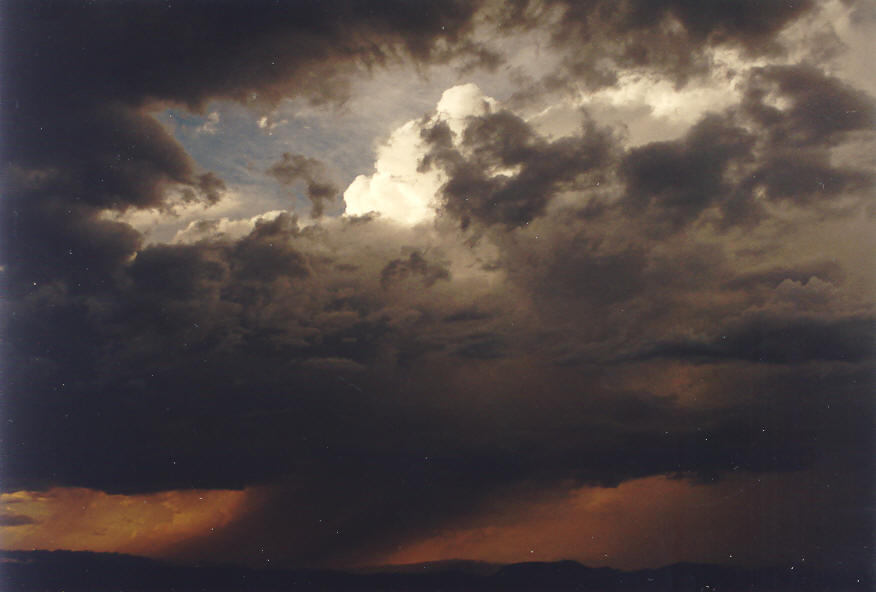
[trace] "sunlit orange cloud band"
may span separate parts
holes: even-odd
[[[632,569],[657,566],[680,561],[751,564],[765,561],[806,564],[809,555],[841,525],[820,520],[821,510],[844,502],[822,487],[825,482],[809,471],[766,475],[738,474],[711,484],[662,476],[631,480],[614,487],[567,487],[545,494],[508,496],[463,522],[404,541],[388,552],[380,551],[357,562],[361,565],[418,563],[446,559],[469,559],[503,563],[534,560],[574,559],[589,564]],[[223,528],[242,519],[258,506],[262,487],[242,490],[204,490],[170,491],[138,495],[113,495],[89,489],[56,487],[43,492],[21,491],[1,495],[7,525],[2,527],[2,545],[8,549],[62,549],[128,553],[156,557],[169,557],[184,543],[201,560],[222,561],[235,559],[212,554],[210,540],[223,535]],[[284,557],[283,549],[272,548],[273,565],[295,565],[295,557]],[[296,533],[287,533],[291,543]]]
[[[169,491],[139,495],[113,495],[86,488],[55,487],[43,492],[27,491],[0,494],[0,501],[7,516],[19,517],[8,521],[15,524],[0,528],[2,545],[7,549],[60,549],[126,553],[150,556],[161,556],[161,550],[178,541],[220,529],[238,515],[247,495],[246,490],[203,490]]]

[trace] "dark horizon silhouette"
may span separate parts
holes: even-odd
[[[366,573],[325,570],[254,569],[231,565],[182,566],[128,555],[62,551],[3,551],[1,555],[3,569],[0,581],[9,592],[28,592],[52,589],[105,591],[122,589],[137,592],[165,590],[318,590],[443,591],[542,590],[693,591],[714,590],[764,592],[829,590],[839,592],[872,589],[872,574],[846,574],[797,566],[751,568],[682,563],[648,570],[625,571],[608,568],[589,568],[575,561],[529,562],[485,567],[466,562],[444,562],[370,570]]]

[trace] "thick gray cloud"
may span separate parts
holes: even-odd
[[[727,171],[730,166],[750,159],[754,140],[751,134],[721,116],[709,115],[697,124],[679,141],[654,143],[632,150],[624,157],[619,173],[627,188],[625,206],[631,209],[658,209],[654,225],[668,225],[671,229],[692,221],[707,207],[734,199],[734,186],[727,178]]]
[[[305,183],[308,197],[312,204],[311,214],[315,219],[323,215],[325,203],[336,198],[340,195],[340,189],[330,180],[324,164],[317,160],[298,154],[293,155],[285,152],[280,160],[274,164],[266,171],[284,185],[290,185],[300,180]]]
[[[563,49],[565,55],[560,68],[545,75],[531,88],[521,93],[520,97],[553,89],[569,89],[580,83],[592,90],[617,85],[619,71],[628,70],[657,75],[682,86],[695,77],[707,74],[712,66],[708,50],[716,48],[738,49],[749,56],[782,54],[783,48],[777,37],[781,30],[816,9],[815,2],[764,3],[753,0],[729,3],[719,2],[694,2],[686,0],[642,0],[575,2],[565,0],[525,1],[513,3],[514,9],[507,12],[503,21],[505,27],[529,29],[547,20],[553,23],[551,39],[554,45]]]
[[[828,323],[818,321],[798,319],[767,318],[749,319],[739,327],[725,327],[725,333],[711,342],[665,343],[643,353],[644,357],[660,356],[698,358],[734,358],[763,363],[801,363],[813,360],[842,361],[856,362],[872,357],[874,350],[872,337],[874,329],[874,318],[854,318]]]
[[[405,259],[395,259],[389,262],[381,272],[381,284],[386,287],[412,276],[422,276],[422,280],[425,286],[430,286],[440,279],[449,279],[449,271],[439,264],[429,263],[420,252],[414,251]]]
[[[614,146],[610,132],[589,122],[578,136],[550,141],[540,137],[520,118],[506,111],[469,118],[461,142],[465,154],[454,148],[449,138],[450,130],[445,122],[424,130],[423,137],[434,147],[423,159],[420,169],[427,170],[433,165],[442,166],[449,178],[442,188],[444,200],[443,207],[466,227],[474,221],[487,225],[500,224],[512,228],[522,226],[543,213],[548,203],[559,191],[573,189],[579,184],[594,184],[609,161]]]
[[[824,145],[829,146],[834,145],[850,131],[873,128],[875,106],[873,98],[812,66],[802,64],[793,66],[771,66],[755,70],[746,89],[744,107],[747,113],[765,129],[768,140],[772,146],[785,146],[789,148]],[[790,106],[784,109],[766,103],[764,99],[771,92],[790,101]]]

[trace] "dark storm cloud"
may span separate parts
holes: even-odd
[[[523,270],[522,281],[531,282],[533,291],[548,302],[565,301],[581,304],[586,303],[588,307],[612,305],[642,294],[649,282],[649,261],[641,247],[637,245],[624,245],[616,249],[604,247],[598,238],[579,234],[564,238],[541,258],[530,262],[531,268]]]
[[[676,407],[673,401],[628,393],[580,393],[561,387],[535,398],[509,392],[499,402],[472,398],[467,411],[430,398],[422,387],[408,390],[406,396],[416,396],[420,406],[437,404],[446,411],[463,414],[457,421],[479,417],[476,431],[445,431],[410,406],[407,413],[388,417],[360,399],[369,395],[367,381],[361,392],[350,388],[362,424],[347,423],[341,439],[307,441],[313,432],[299,432],[295,451],[312,445],[319,467],[299,466],[288,482],[263,491],[252,511],[225,530],[182,545],[181,553],[207,552],[212,556],[228,556],[235,549],[254,562],[287,554],[305,564],[328,557],[354,559],[400,541],[414,534],[475,513],[484,501],[519,487],[540,486],[570,479],[580,483],[614,484],[658,467],[660,471],[712,480],[723,470],[774,470],[808,466],[816,450],[806,442],[841,427],[848,406],[833,402],[846,410],[829,411],[831,418],[814,419],[824,401],[819,394],[789,416],[784,410],[801,395],[781,392],[754,405],[725,409],[720,419],[712,413]],[[860,435],[867,429],[865,414],[844,425]],[[351,499],[344,484],[356,483],[356,498]],[[359,442],[363,429],[380,438]],[[532,387],[532,382],[524,378],[518,388]],[[308,533],[305,537],[289,537],[289,532]],[[810,400],[815,393],[807,387],[803,391]],[[356,447],[344,448],[344,441],[357,442]],[[240,542],[253,540],[253,544],[243,547]],[[251,533],[258,532],[258,546]],[[304,513],[289,508],[308,508]],[[858,411],[865,411],[859,398]],[[416,430],[399,428],[414,425]]]
[[[90,290],[113,281],[123,264],[135,253],[141,242],[140,234],[126,224],[100,219],[97,212],[91,208],[65,201],[60,197],[41,203],[20,202],[11,196],[3,200],[3,223],[6,229],[0,237],[6,268],[7,289],[16,294],[34,293],[38,287],[55,280],[63,281],[65,289],[75,291]]]
[[[15,349],[4,416],[15,420],[4,430],[15,451],[4,464],[4,484],[11,488],[72,485],[122,492],[263,484],[251,507],[231,524],[207,537],[184,542],[172,551],[183,557],[232,557],[258,563],[267,556],[304,565],[360,558],[476,512],[486,501],[520,487],[544,487],[562,483],[614,484],[637,476],[670,473],[710,479],[736,467],[759,471],[807,467],[827,440],[846,454],[850,448],[829,431],[825,439],[814,440],[825,424],[820,408],[800,407],[798,398],[824,397],[823,380],[759,406],[722,407],[721,413],[677,405],[674,399],[601,386],[616,367],[605,374],[515,361],[513,338],[490,328],[496,314],[446,312],[421,305],[413,321],[387,308],[405,301],[385,302],[382,269],[407,269],[422,291],[418,252],[403,258],[358,258],[355,271],[307,244],[317,238],[283,217],[261,224],[242,240],[145,247],[106,291],[80,298],[63,293],[33,293],[9,332]],[[603,256],[591,245],[541,281],[570,283],[559,298],[602,305],[642,295],[647,261],[638,250]],[[800,326],[766,336],[761,344],[757,326],[733,339],[734,349],[711,357],[751,359],[750,344],[779,366],[811,359],[857,361],[862,329],[837,335]],[[447,324],[465,329],[443,350],[428,342]],[[863,397],[835,400],[836,413],[858,409]],[[866,414],[844,429],[864,438]],[[800,341],[797,350],[782,348],[783,336]],[[392,361],[396,348],[406,353],[406,363]],[[582,324],[573,331],[586,338],[590,330]],[[373,237],[385,235],[385,227],[375,227]],[[434,282],[433,290],[453,280]]]
[[[238,278],[266,281],[273,280],[281,276],[290,277],[304,277],[311,273],[307,258],[291,243],[297,233],[297,221],[289,214],[282,214],[272,221],[259,221],[252,232],[233,246],[232,269]]]
[[[609,164],[615,144],[610,131],[600,128],[592,122],[587,122],[579,135],[550,141],[540,136],[522,119],[506,110],[481,116],[469,118],[461,139],[461,150],[454,147],[450,139],[450,130],[446,123],[440,122],[423,130],[423,137],[433,147],[421,162],[421,171],[436,166],[442,167],[449,177],[441,189],[444,199],[443,208],[460,221],[463,229],[473,222],[488,226],[498,224],[511,228],[523,226],[543,213],[551,199],[560,191],[598,182],[603,167]]]
[[[382,286],[386,288],[411,276],[421,276],[424,285],[430,286],[439,280],[449,279],[450,275],[446,267],[427,261],[422,253],[414,251],[405,259],[395,259],[389,262],[382,270],[380,276]]]
[[[507,355],[501,336],[487,333],[478,333],[470,336],[457,348],[454,354],[462,357],[478,359],[486,359],[501,358]]]
[[[46,408],[39,414],[27,413],[29,397],[11,398],[8,413],[17,420],[6,431],[19,448],[7,466],[11,487],[51,482],[120,491],[137,491],[179,487],[232,487],[303,472],[326,471],[341,483],[350,475],[347,463],[369,458],[387,473],[422,469],[409,458],[447,456],[447,462],[467,464],[482,455],[496,466],[497,484],[526,478],[541,465],[551,478],[573,475],[599,482],[669,470],[719,471],[730,463],[725,452],[702,453],[695,463],[656,461],[635,442],[648,439],[654,425],[682,413],[669,402],[656,406],[636,394],[593,395],[594,384],[585,379],[583,390],[565,389],[555,396],[541,390],[536,398],[520,398],[512,385],[484,386],[491,395],[487,410],[451,405],[452,413],[433,414],[432,406],[458,387],[429,375],[425,359],[406,370],[386,361],[387,346],[418,347],[411,337],[428,338],[447,317],[430,312],[406,331],[399,317],[383,312],[382,295],[388,268],[426,277],[434,270],[418,252],[376,267],[371,285],[329,274],[337,262],[306,250],[305,238],[289,216],[262,223],[241,240],[143,248],[121,277],[103,293],[75,299],[64,293],[33,294],[19,311],[11,334],[20,364],[12,374],[12,387],[38,391]],[[787,363],[810,359],[861,360],[862,328],[855,325],[840,333],[814,325],[779,328],[756,343],[757,326],[732,338],[727,355],[749,359],[760,351],[774,362]],[[604,293],[600,287],[642,276],[645,263],[640,252],[596,257],[583,255],[543,280],[555,282],[586,264],[595,284],[570,285],[570,300],[585,294],[598,304],[628,298],[642,290],[636,283]],[[511,354],[503,334],[485,330],[489,315],[467,315],[476,325],[456,340],[447,354],[477,360],[499,360]],[[589,460],[567,466],[565,457],[612,447],[611,442],[627,442],[617,465]],[[399,405],[399,397],[411,396],[386,381],[385,371],[408,373],[422,406]],[[558,416],[575,433],[594,422],[584,439],[569,434],[568,450],[551,452]],[[544,427],[532,431],[525,425],[542,397],[551,397],[551,408],[569,408],[563,414],[538,416]],[[585,403],[595,416],[570,421],[570,406]],[[527,447],[541,451],[536,459],[516,458]],[[320,293],[319,283],[338,282],[337,292]],[[71,459],[83,454],[93,460],[85,468]],[[799,344],[783,351],[782,335]],[[759,463],[757,451],[749,458],[733,462]],[[503,450],[514,450],[515,459],[503,457]],[[340,379],[351,370],[365,375]],[[441,481],[428,481],[440,491]]]
[[[257,222],[244,237],[209,236],[219,223],[200,223],[206,238],[193,244],[149,245],[128,225],[106,219],[106,211],[172,207],[168,190],[178,189],[183,201],[217,202],[225,185],[198,167],[146,110],[169,101],[198,109],[213,97],[258,103],[297,93],[318,101],[343,99],[343,76],[356,59],[368,66],[403,55],[420,63],[445,59],[465,43],[476,5],[449,3],[304,3],[60,4],[20,2],[6,10],[7,46],[30,49],[6,53],[4,92],[4,280],[10,294],[4,331],[4,489],[80,486],[116,492],[255,486],[253,505],[216,535],[180,543],[180,554],[261,561],[259,544],[286,561],[316,564],[363,556],[462,518],[501,493],[573,484],[609,484],[660,473],[711,479],[738,468],[754,471],[790,470],[839,459],[864,468],[872,417],[872,316],[863,304],[848,261],[787,261],[769,252],[755,263],[733,259],[732,224],[771,222],[753,195],[803,208],[867,188],[871,175],[831,161],[826,151],[871,125],[872,99],[808,65],[756,70],[740,107],[705,117],[680,138],[624,150],[618,137],[590,120],[570,137],[548,138],[511,111],[469,117],[459,138],[441,121],[423,130],[428,149],[420,167],[444,172],[439,219],[432,228],[404,229],[375,215],[302,226],[289,213]],[[555,31],[558,42],[586,33],[592,42],[566,64],[598,85],[609,84],[616,64],[652,65],[678,82],[701,66],[694,49],[720,43],[767,50],[776,31],[809,8],[809,3],[714,5],[670,2],[565,5],[568,23]],[[322,203],[339,193],[317,160],[287,153],[269,171],[280,183],[304,182],[318,217]],[[642,368],[670,358],[718,374],[700,405],[694,382],[629,386]],[[684,238],[714,208],[726,219],[703,238]],[[611,68],[587,61],[604,41]],[[669,14],[682,24],[680,32],[664,25]],[[770,92],[788,100],[780,108]]]
[[[301,2],[281,5],[261,1],[250,7],[231,2],[191,2],[168,5],[151,3],[12,2],[4,10],[5,23],[4,98],[7,112],[2,129],[5,144],[16,147],[5,156],[26,169],[25,174],[45,174],[58,181],[73,199],[108,207],[151,206],[161,202],[160,182],[199,184],[192,176],[192,164],[181,148],[143,108],[156,101],[182,103],[195,109],[211,98],[230,98],[244,101],[275,100],[286,94],[300,94],[320,101],[343,98],[341,72],[353,58],[372,63],[407,54],[417,60],[431,60],[437,40],[454,41],[465,31],[476,6],[470,3],[431,3],[427,11],[406,2],[385,3]],[[39,51],[25,50],[38,45]]]
[[[619,173],[627,188],[626,208],[644,210],[654,207],[660,210],[656,221],[676,227],[691,221],[710,205],[727,201],[733,196],[733,186],[726,178],[727,170],[732,164],[749,159],[754,140],[750,133],[717,115],[709,115],[693,127],[683,139],[677,141],[653,143],[630,151],[624,158]]]
[[[30,201],[49,195],[58,195],[72,203],[121,209],[129,207],[156,207],[163,203],[165,189],[172,184],[182,184],[209,201],[216,201],[216,193],[221,187],[214,177],[196,176],[189,156],[155,119],[111,98],[103,98],[90,102],[72,89],[53,104],[47,96],[14,98],[15,82],[4,92],[9,106],[3,123],[5,144],[17,148],[4,154],[7,171],[7,190],[12,196],[23,195]]]
[[[873,128],[876,111],[874,99],[861,90],[856,89],[810,65],[770,66],[755,70],[747,85],[743,107],[745,111],[764,131],[769,145],[790,148],[800,148],[814,146],[835,146],[848,132]],[[774,98],[783,98],[790,102],[790,106],[783,108],[771,105],[767,100],[771,93]]]
[[[761,189],[766,198],[776,201],[788,201],[803,205],[809,203],[822,204],[838,196],[873,189],[873,171],[862,170],[836,164],[830,150],[845,141],[852,133],[872,131],[876,117],[876,103],[873,98],[810,65],[774,66],[755,69],[746,81],[744,97],[737,114],[740,120],[750,122],[758,131],[757,164],[750,168],[747,177],[737,186],[741,194],[750,196]]]
[[[265,1],[249,7],[238,3],[193,1],[170,4],[114,2],[12,2],[4,6],[3,115],[2,119],[4,194],[2,218],[9,232],[25,243],[43,241],[43,231],[27,225],[48,209],[71,210],[63,224],[93,227],[98,234],[112,234],[114,226],[100,221],[88,207],[121,209],[165,207],[167,190],[178,186],[183,202],[216,203],[225,185],[212,173],[200,173],[182,148],[147,111],[168,103],[181,103],[195,110],[214,97],[267,104],[291,93],[319,101],[344,99],[343,78],[354,60],[373,65],[389,59],[445,60],[469,26],[477,5],[470,3],[430,3],[427,10],[409,3],[297,2],[280,6]],[[5,251],[15,265],[30,266],[30,256],[21,250]],[[317,213],[328,188],[319,183],[312,187]],[[88,241],[76,242],[67,230],[67,246],[75,252],[89,249]],[[35,256],[37,266],[47,262],[45,257]]]
[[[443,320],[448,323],[453,323],[473,321],[479,321],[491,318],[492,314],[489,312],[473,309],[464,309],[446,316]]]
[[[795,202],[804,206],[809,202],[822,202],[872,187],[873,177],[869,171],[832,164],[829,149],[842,141],[852,131],[873,129],[874,103],[870,97],[809,66],[756,69],[749,77],[745,96],[740,106],[721,113],[708,114],[678,140],[653,143],[631,149],[621,161],[617,172],[627,191],[622,203],[627,209],[652,218],[652,232],[673,231],[693,222],[708,208],[717,207],[723,225],[750,224],[763,216],[755,198],[759,189],[768,200]],[[786,98],[790,104],[781,108],[771,106],[764,100],[771,91],[775,98]]]
[[[204,201],[209,205],[219,202],[226,187],[225,182],[213,173],[209,172],[197,176],[197,188],[201,191]],[[197,200],[197,194],[187,187],[184,191],[184,201],[189,203]]]
[[[853,132],[872,129],[873,102],[866,94],[851,88],[807,65],[772,69],[756,69],[748,78],[742,103],[718,113],[708,113],[677,140],[649,143],[623,152],[612,132],[587,121],[580,133],[551,141],[539,135],[528,123],[506,110],[467,119],[460,138],[455,138],[448,124],[440,120],[424,128],[421,135],[430,147],[420,164],[420,171],[441,167],[448,177],[441,189],[443,209],[467,228],[473,221],[483,226],[500,225],[512,231],[544,215],[548,205],[560,192],[593,189],[616,178],[626,190],[618,204],[593,199],[587,216],[606,216],[620,204],[624,217],[647,220],[646,232],[655,236],[674,232],[702,220],[706,210],[716,213],[708,219],[722,228],[756,224],[765,216],[759,197],[775,202],[826,204],[839,197],[862,192],[872,187],[873,175],[868,171],[833,163],[829,150]],[[772,82],[776,96],[789,100],[781,109],[766,103],[765,81]]]
[[[578,2],[561,0],[543,2],[516,2],[503,19],[504,26],[530,28],[551,19],[551,11],[559,11],[553,18],[552,39],[564,52],[564,63],[558,71],[547,74],[536,86],[539,93],[548,88],[574,88],[573,80],[593,89],[616,85],[618,70],[629,69],[658,74],[681,86],[691,78],[708,72],[711,66],[706,50],[718,46],[741,48],[748,55],[774,54],[782,52],[776,36],[782,29],[813,10],[817,5],[813,2],[761,2],[754,0],[735,2],[697,2],[685,0],[645,0]]]
[[[776,155],[767,157],[758,169],[751,175],[749,184],[762,186],[770,198],[791,200],[800,203],[833,197],[838,195],[870,188],[873,182],[873,175],[865,171],[841,167],[834,167],[830,165],[826,154],[809,155],[805,154],[790,154],[782,156]]]
[[[129,404],[150,387],[176,392],[148,381],[164,374],[128,369],[121,385],[114,373],[120,362],[158,365],[165,353],[241,342],[270,348],[270,333],[258,336],[235,316],[241,304],[257,305],[269,283],[308,274],[305,259],[286,243],[285,218],[262,226],[238,244],[195,247],[157,247],[139,252],[141,237],[128,225],[102,219],[100,209],[165,207],[167,190],[179,185],[183,202],[216,203],[225,184],[212,173],[199,173],[187,153],[146,111],[162,102],[180,102],[196,109],[211,98],[274,100],[290,92],[316,100],[339,100],[344,93],[335,69],[343,70],[354,56],[372,64],[395,55],[430,61],[437,40],[454,42],[467,27],[475,5],[431,3],[427,9],[409,4],[294,3],[288,5],[186,2],[173,4],[14,2],[4,6],[3,114],[4,164],[3,239],[4,283],[16,300],[10,308],[8,361],[19,366],[9,377],[12,410],[20,410],[27,392],[42,392],[53,409],[67,408],[66,393],[96,391],[70,415],[53,415],[42,428],[57,430],[64,447],[74,443],[66,438],[106,413],[110,424],[102,436],[141,448],[111,413],[99,410],[113,381]],[[35,444],[17,456],[16,466],[36,484],[48,483],[40,467],[54,465],[50,446]],[[124,465],[118,481],[135,490],[150,480],[150,469]],[[103,480],[96,468],[87,468],[86,480]],[[38,414],[24,412],[20,427],[38,419]],[[235,294],[229,303],[218,296],[220,286]],[[323,197],[326,187],[313,185],[313,197]],[[86,449],[100,440],[82,440]],[[196,384],[182,377],[178,386]],[[70,474],[60,482],[76,482]]]
[[[308,197],[312,204],[311,215],[315,218],[322,216],[326,203],[338,197],[342,191],[329,178],[325,165],[321,161],[298,154],[283,153],[281,160],[271,166],[267,172],[283,185],[290,185],[300,180],[305,183]]]
[[[812,320],[764,318],[750,320],[738,327],[726,327],[726,333],[709,342],[664,343],[644,353],[641,357],[672,357],[710,359],[731,358],[763,363],[794,364],[816,360],[857,362],[872,358],[876,348],[872,338],[876,323],[872,318],[853,318],[828,322]]]
[[[109,98],[134,105],[151,98],[166,99],[195,106],[212,97],[222,96],[245,100],[265,94],[277,99],[290,91],[324,99],[338,99],[339,81],[331,77],[347,58],[360,58],[373,64],[401,53],[422,61],[443,57],[435,44],[440,39],[454,44],[467,31],[478,4],[448,1],[432,3],[426,8],[407,2],[294,2],[280,5],[262,0],[246,7],[234,2],[204,2],[196,0],[169,5],[149,3],[13,2],[7,9],[8,47],[27,47],[38,41],[40,52],[12,52],[5,62],[8,80],[15,81],[7,93],[13,100],[64,101],[66,91],[74,91],[87,82],[87,89],[74,94],[70,99],[99,100]],[[53,80],[53,86],[43,86],[44,80]],[[21,101],[18,109],[30,109]]]
[[[667,12],[679,20],[692,37],[719,43],[736,42],[755,50],[784,26],[813,7],[813,3],[809,1],[781,3],[764,3],[757,0],[745,0],[733,3],[703,3],[686,0],[665,0],[656,2],[632,2],[628,21],[632,27],[648,26]]]
[[[586,26],[595,18],[614,23],[622,33],[645,30],[658,26],[663,18],[670,17],[677,19],[683,27],[687,35],[696,43],[737,43],[755,51],[762,50],[764,42],[769,42],[772,36],[784,26],[813,7],[813,2],[775,3],[765,4],[756,0],[747,0],[731,3],[704,3],[685,0],[633,0],[616,3],[597,3],[582,4],[559,1],[555,3],[563,7],[568,27]]]

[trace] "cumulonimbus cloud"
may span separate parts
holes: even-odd
[[[842,153],[851,141],[872,142],[873,98],[814,64],[755,65],[740,75],[739,100],[707,113],[679,136],[630,146],[622,131],[582,109],[575,127],[560,137],[545,131],[524,101],[501,103],[473,84],[452,85],[424,117],[400,124],[378,148],[373,172],[360,174],[344,192],[346,215],[320,214],[323,203],[342,194],[321,163],[307,154],[286,153],[267,172],[282,184],[303,183],[315,209],[307,224],[288,211],[236,220],[196,222],[172,244],[147,244],[140,233],[106,213],[170,207],[170,189],[192,204],[222,201],[226,182],[197,164],[147,111],[149,105],[174,103],[196,110],[215,97],[255,105],[298,94],[319,102],[342,102],[348,75],[387,63],[436,64],[473,48],[466,37],[475,27],[501,22],[510,35],[532,30],[535,16],[565,15],[548,30],[552,50],[562,55],[558,88],[615,85],[612,68],[667,78],[677,85],[696,74],[716,46],[766,60],[776,52],[782,27],[815,10],[810,3],[768,6],[744,1],[733,10],[683,2],[517,3],[502,19],[473,3],[359,5],[336,2],[260,10],[231,4],[163,6],[124,3],[80,7],[21,2],[9,9],[7,46],[46,38],[42,52],[14,52],[6,61],[4,140],[3,271],[8,294],[3,485],[7,490],[73,486],[128,494],[187,488],[248,488],[247,506],[216,533],[174,542],[168,554],[259,561],[258,540],[286,561],[312,565],[359,560],[464,519],[509,492],[607,486],[654,475],[687,476],[705,483],[733,470],[761,473],[834,466],[867,478],[873,473],[865,442],[872,429],[872,277],[862,262],[873,173]],[[166,42],[154,45],[156,24],[164,28]]]

